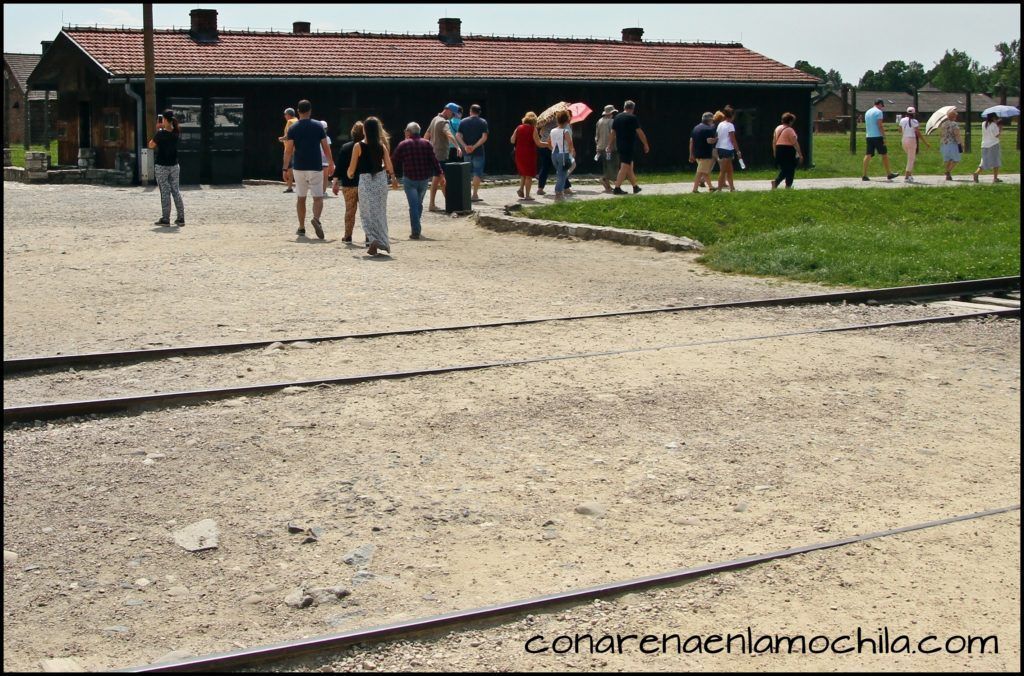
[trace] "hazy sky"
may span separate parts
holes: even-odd
[[[597,4],[593,5],[449,3],[443,1],[429,4],[317,4],[297,2],[247,5],[218,3],[178,4],[154,4],[154,22],[157,27],[188,26],[191,8],[216,8],[220,27],[291,30],[293,21],[310,21],[314,31],[355,30],[382,32],[436,33],[438,19],[443,16],[460,17],[464,34],[588,36],[620,39],[622,27],[642,26],[646,40],[741,42],[750,49],[792,66],[800,58],[828,70],[833,68],[854,84],[867,69],[878,70],[889,60],[919,61],[930,69],[949,48],[965,51],[987,68],[999,59],[992,46],[1020,38],[1020,4],[967,3],[922,5],[896,2],[869,5],[783,4]],[[64,23],[142,26],[142,4],[4,4],[4,52],[39,52],[41,40],[52,40]]]

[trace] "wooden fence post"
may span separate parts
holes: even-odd
[[[856,154],[857,111],[856,106],[856,89],[851,87],[850,91],[851,95],[850,118],[850,150],[851,154]]]

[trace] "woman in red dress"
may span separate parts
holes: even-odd
[[[544,145],[540,138],[536,127],[537,117],[535,113],[531,111],[526,114],[522,120],[522,124],[517,127],[509,141],[515,145],[514,155],[517,171],[520,176],[520,186],[517,193],[521,200],[534,200],[530,195],[533,179],[537,170],[537,148]]]

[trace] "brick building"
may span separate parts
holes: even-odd
[[[26,110],[30,111],[28,118],[30,125],[30,144],[44,144],[45,140],[54,138],[56,114],[56,93],[36,90],[27,90],[27,82],[31,73],[41,59],[42,54],[3,53],[4,73],[4,147],[24,145],[25,139]],[[51,43],[43,42],[43,49]],[[47,137],[47,122],[49,126],[49,133]]]

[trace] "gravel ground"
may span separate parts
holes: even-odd
[[[49,658],[72,658],[83,668],[100,669],[155,662],[173,651],[199,655],[497,603],[1019,503],[1019,321],[970,322],[700,346],[283,393],[92,420],[7,427],[4,436],[4,670],[34,670]],[[189,225],[170,234],[139,222],[139,203],[156,204],[156,194],[76,186],[44,187],[6,184],[5,189],[5,348],[7,356],[328,333],[806,293],[817,287],[706,272],[688,254],[487,232],[461,219],[427,218],[428,242],[397,242],[392,261],[371,261],[338,243],[296,242],[287,221],[289,201],[272,187],[188,191]],[[529,656],[520,647],[531,623],[551,632],[587,627],[641,631],[830,631],[886,626],[909,633],[998,634],[1001,654],[991,659],[939,654],[924,662],[884,655],[856,662],[855,668],[1019,669],[1019,516],[1012,514],[761,566],[607,604],[590,604],[448,639],[343,657],[334,665],[354,668],[691,669],[845,669],[849,656],[705,660],[660,656]],[[296,374],[357,372],[475,360],[484,355],[522,356],[669,344],[932,313],[922,308],[834,307],[694,313],[386,339],[140,365],[120,369],[5,381],[5,400],[145,390],[150,385],[242,382]],[[174,532],[206,518],[219,527],[218,547],[193,554],[175,542]],[[481,650],[494,636],[503,649]]]
[[[235,353],[169,358],[136,364],[97,369],[71,369],[18,375],[5,380],[5,400],[8,406],[54,401],[80,400],[221,387],[288,382],[393,371],[401,371],[538,358],[591,352],[649,348],[735,338],[776,335],[785,332],[956,314],[971,310],[934,305],[869,307],[854,305],[840,306],[714,310],[560,322],[437,333],[310,343],[302,342]]]
[[[8,357],[332,334],[377,329],[418,327],[670,305],[792,295],[822,291],[822,286],[732,276],[711,271],[695,263],[696,254],[674,254],[604,242],[581,242],[491,232],[475,226],[470,219],[424,213],[424,240],[410,241],[404,193],[389,193],[389,211],[394,256],[372,260],[361,247],[340,243],[343,203],[337,198],[327,200],[324,219],[327,240],[297,238],[293,197],[272,186],[184,191],[188,225],[181,230],[151,226],[159,212],[159,196],[152,191],[74,185],[32,186],[7,182],[4,191],[4,348]],[[485,190],[486,201],[502,205],[515,199],[511,188]]]

